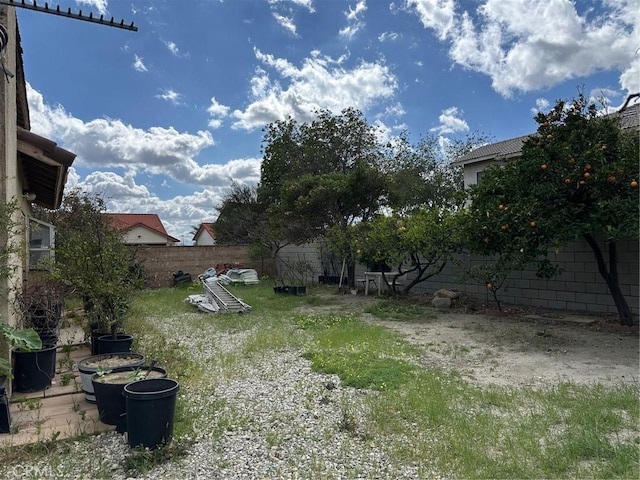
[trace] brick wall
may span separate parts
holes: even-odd
[[[168,287],[173,285],[173,273],[180,270],[191,275],[194,280],[202,273],[210,267],[214,267],[218,264],[234,264],[239,263],[242,267],[255,269],[260,277],[267,275],[271,275],[273,270],[271,259],[257,260],[250,260],[247,247],[243,246],[211,245],[213,246],[186,246],[182,247],[168,246],[136,247],[136,257],[144,266],[147,276],[147,285],[152,288]]]

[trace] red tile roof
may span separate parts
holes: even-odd
[[[142,214],[120,213],[106,213],[112,224],[115,228],[121,231],[126,231],[138,226],[143,226],[164,236],[165,236],[174,241],[178,241],[180,240],[169,235],[157,214]]]

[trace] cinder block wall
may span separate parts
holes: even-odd
[[[194,281],[202,273],[210,267],[214,267],[218,264],[239,264],[244,268],[251,268],[256,270],[259,276],[272,275],[274,268],[270,259],[256,260],[250,260],[246,246],[212,245],[214,246],[187,246],[181,247],[169,246],[135,247],[136,257],[144,266],[147,276],[147,283],[150,288],[168,287],[173,285],[173,272],[180,271],[191,274]]]
[[[560,266],[564,272],[550,280],[537,279],[534,268],[523,271],[511,272],[498,295],[501,302],[511,304],[574,311],[597,313],[618,313],[605,282],[598,271],[594,255],[586,242],[576,241],[569,244],[562,250],[550,256],[551,262]],[[473,297],[489,301],[493,300],[485,284],[475,283],[464,275],[464,271],[471,265],[483,263],[487,261],[480,257],[463,257],[459,265],[449,264],[440,275],[415,287],[415,293],[430,293],[442,288],[457,289]],[[640,314],[639,244],[637,240],[624,240],[618,242],[618,272],[621,288],[630,307],[635,315]]]
[[[569,311],[597,313],[618,313],[605,282],[599,273],[593,252],[585,241],[581,240],[570,243],[556,254],[549,256],[553,264],[557,263],[563,270],[562,274],[550,280],[537,279],[534,268],[523,271],[511,272],[502,288],[497,294],[500,301],[507,304],[531,306]],[[431,294],[441,288],[454,289],[463,292],[472,297],[488,302],[493,301],[493,297],[488,290],[485,283],[476,283],[464,274],[470,266],[486,263],[486,259],[482,257],[461,256],[456,263],[452,262],[438,275],[414,287],[410,292],[420,294]],[[619,282],[624,295],[635,316],[640,315],[640,246],[638,240],[618,240],[618,268]],[[288,246],[281,255],[290,260],[301,256],[308,260],[313,260],[321,269],[316,247],[306,246]],[[356,276],[360,275],[366,267],[359,265],[356,270]],[[603,241],[600,246],[604,249],[605,259],[608,263],[607,252]]]

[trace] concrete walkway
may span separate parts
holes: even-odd
[[[42,391],[27,393],[13,393],[10,403],[11,433],[0,435],[0,447],[24,445],[47,441],[69,438],[85,434],[92,434],[116,428],[99,422],[96,404],[86,402],[76,362],[91,355],[89,348],[83,344],[84,332],[78,326],[61,330],[57,349],[56,374],[52,381],[52,386]]]

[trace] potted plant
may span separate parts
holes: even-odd
[[[92,382],[100,420],[103,423],[110,425],[117,425],[122,420],[122,416],[126,411],[126,403],[123,395],[123,391],[126,384],[147,379],[162,378],[167,378],[167,371],[163,367],[156,366],[154,361],[150,366],[134,366],[120,367],[109,370],[99,369],[92,377]]]
[[[144,357],[142,354],[130,352],[122,352],[118,353],[114,353],[94,355],[86,358],[77,363],[78,369],[80,374],[82,387],[85,394],[85,399],[91,403],[96,403],[96,399],[92,381],[92,376],[100,370],[102,371],[111,370],[120,367],[129,367],[127,366],[137,367],[144,364]]]
[[[38,334],[44,344],[57,344],[63,309],[64,300],[63,285],[55,280],[48,279],[29,286],[24,289],[16,297],[16,301],[25,326],[34,329]]]
[[[31,328],[23,330],[19,330],[4,323],[0,323],[0,328],[11,349],[13,365],[12,375],[14,383],[14,389],[19,392],[30,392],[43,390],[49,387],[55,374],[56,345],[43,345],[42,341],[35,330]],[[8,370],[11,374],[11,368],[7,369],[7,359],[2,359],[0,366],[4,365],[4,374]]]
[[[87,313],[91,332],[92,350],[92,355],[123,352],[130,352],[134,337],[124,332],[124,319],[129,306],[128,303],[128,298],[122,297],[114,293],[103,295],[93,301],[91,309]]]
[[[56,226],[56,257],[51,269],[52,277],[62,282],[77,294],[83,298],[85,309],[89,322],[90,333],[96,331],[93,336],[92,349],[93,354],[100,354],[98,348],[100,333],[111,336],[114,341],[123,340],[125,344],[124,350],[129,348],[132,338],[119,339],[118,335],[124,335],[124,320],[132,293],[143,284],[140,268],[136,268],[135,251],[130,249],[125,243],[123,234],[106,214],[106,202],[97,195],[74,190],[65,195],[60,209],[51,213],[51,217],[45,219]],[[117,349],[123,349],[120,344]]]

